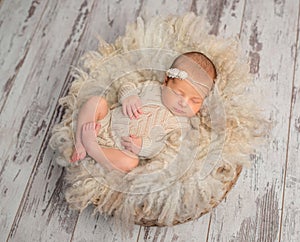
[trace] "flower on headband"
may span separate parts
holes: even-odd
[[[185,71],[180,70],[176,68],[171,68],[166,71],[167,76],[173,78],[185,79],[189,76],[188,75]]]

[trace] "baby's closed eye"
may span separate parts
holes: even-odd
[[[198,104],[202,103],[202,99],[196,98],[192,99],[192,101],[193,103]]]
[[[179,90],[172,89],[173,92],[177,95],[181,95],[181,96],[185,94],[181,91]]]

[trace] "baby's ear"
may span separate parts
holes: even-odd
[[[164,83],[162,84],[167,85],[168,81],[168,77],[165,73]]]

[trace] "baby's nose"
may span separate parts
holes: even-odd
[[[181,97],[179,101],[179,105],[183,107],[186,107],[187,106],[187,102],[188,102],[187,98],[183,97]]]

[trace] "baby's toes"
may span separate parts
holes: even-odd
[[[98,134],[100,130],[101,126],[101,124],[97,123],[96,122],[95,128],[96,134]]]
[[[70,162],[76,162],[78,159],[78,155],[76,151],[75,152],[74,151],[70,160]]]
[[[78,155],[78,160],[84,159],[86,156],[86,152],[83,152]]]

